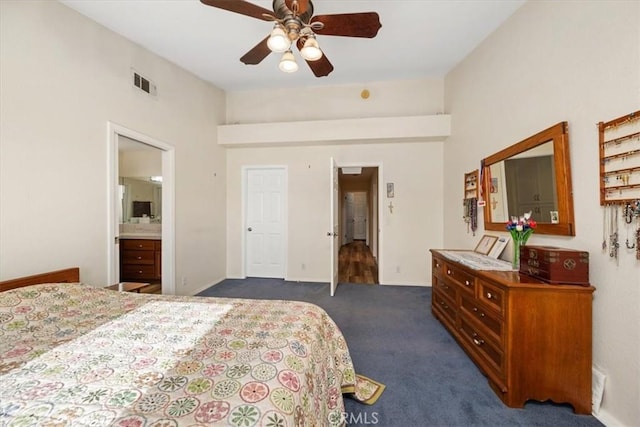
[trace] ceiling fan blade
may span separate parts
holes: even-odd
[[[308,65],[316,77],[323,77],[328,75],[335,69],[331,63],[323,52],[322,57],[317,60],[313,61],[304,60]],[[304,42],[300,39],[297,42],[297,46],[299,50],[304,46]]]
[[[258,19],[268,21],[273,20],[268,17],[273,15],[273,11],[266,9],[262,7],[243,0],[200,0],[203,4],[233,12]]]
[[[375,37],[382,26],[379,19],[379,15],[375,12],[364,12],[362,13],[336,14],[330,15],[317,15],[312,18],[310,22],[320,22],[324,24],[323,29],[314,30],[315,34],[354,37],[371,38]]]
[[[298,15],[301,15],[308,11],[309,5],[309,0],[298,0]],[[293,11],[293,1],[295,0],[285,0],[285,3],[289,10]]]
[[[269,36],[267,36],[244,55],[240,59],[241,62],[248,65],[257,65],[268,56],[271,52],[267,44]]]

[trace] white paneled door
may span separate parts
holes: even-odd
[[[246,219],[245,223],[246,249],[246,275],[250,277],[285,278],[286,208],[286,170],[282,168],[271,168],[267,169],[246,169]]]
[[[356,240],[366,240],[367,234],[367,192],[357,192],[353,194],[354,198],[353,219],[353,238]]]

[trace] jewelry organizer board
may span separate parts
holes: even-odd
[[[600,144],[600,205],[617,204],[623,205],[640,200],[640,110],[630,114],[605,123],[598,123]]]
[[[636,258],[640,261],[640,110],[624,116],[619,117],[610,121],[598,123],[599,134],[600,174],[600,204],[605,207],[603,223],[603,250],[608,250],[610,257],[617,260],[620,252],[625,250],[635,252]]]

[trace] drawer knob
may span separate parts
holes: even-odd
[[[451,275],[451,270],[449,269],[447,269],[447,275]]]
[[[479,312],[477,311],[479,311],[477,307],[473,307],[473,309],[472,310],[477,313]],[[485,314],[481,312],[479,314],[480,317],[485,317]]]
[[[479,346],[483,345],[485,342],[484,340],[479,338],[478,334],[474,332],[473,334],[472,332],[472,339],[474,343],[475,344]]]
[[[143,258],[140,256],[138,256],[137,259],[140,260]]]
[[[465,280],[465,284],[466,286],[470,286],[470,282],[467,280]]]
[[[488,292],[487,292],[486,296],[488,299],[492,299],[494,297],[492,293]]]
[[[485,341],[481,339],[475,338],[473,338],[473,342],[478,346],[482,346],[483,345]]]
[[[140,244],[139,243],[138,247],[141,248],[144,246]]]
[[[440,264],[438,263],[436,263],[436,267],[440,267]]]

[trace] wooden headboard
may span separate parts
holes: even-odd
[[[75,268],[70,268],[18,278],[0,282],[0,292],[22,287],[36,284],[49,283],[72,283],[79,282],[79,267],[73,267]]]

